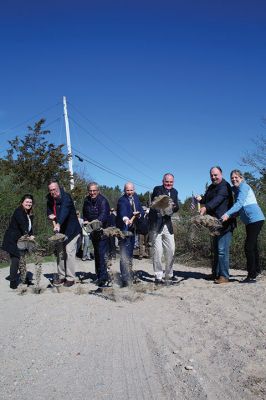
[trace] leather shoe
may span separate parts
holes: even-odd
[[[18,285],[16,281],[10,281],[10,288],[13,289],[17,289]]]
[[[154,285],[163,285],[164,284],[164,280],[162,279],[155,279],[154,283],[156,284]]]
[[[224,277],[225,276],[221,276],[213,282],[216,284],[222,284],[229,283],[229,279]]]
[[[172,276],[170,279],[172,282],[177,283],[179,280],[177,276]]]
[[[64,287],[70,287],[74,285],[76,283],[73,281],[65,280],[64,285]]]
[[[54,286],[55,285],[60,285],[64,284],[65,280],[65,278],[60,278],[53,281]]]
[[[100,287],[104,287],[108,285],[108,281],[106,280],[99,280],[97,284],[99,288]]]
[[[256,278],[254,278],[247,277],[243,280],[239,282],[241,283],[256,283]]]

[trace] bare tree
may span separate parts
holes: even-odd
[[[253,140],[254,145],[255,144],[256,148],[254,151],[245,153],[241,160],[241,165],[250,166],[254,169],[254,172],[256,172],[263,176],[264,175],[266,174],[266,135],[265,133]],[[266,120],[264,122],[266,125]]]

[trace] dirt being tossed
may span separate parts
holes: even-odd
[[[173,201],[170,196],[164,195],[158,195],[160,196],[156,196],[150,206],[150,208],[154,209],[157,211],[163,216],[167,215],[170,216],[173,214],[173,205],[174,205]]]
[[[223,227],[222,222],[218,219],[209,215],[197,215],[193,217],[192,217],[190,221],[193,224],[200,226],[202,226],[208,229],[210,235],[213,236],[218,236],[221,234],[221,230]]]

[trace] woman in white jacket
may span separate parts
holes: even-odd
[[[247,266],[248,276],[241,282],[246,283],[251,283],[256,282],[256,277],[260,274],[259,257],[257,244],[257,240],[265,219],[262,211],[258,204],[254,193],[252,189],[244,180],[243,174],[238,170],[233,170],[230,175],[233,186],[233,190],[235,194],[235,204],[222,216],[222,220],[225,221],[234,214],[238,214],[241,220],[246,226],[245,254],[247,261]]]

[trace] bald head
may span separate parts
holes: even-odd
[[[135,188],[133,183],[129,182],[127,182],[124,186],[124,191],[126,195],[130,197],[134,195],[135,191]]]

